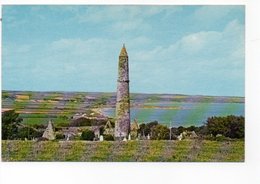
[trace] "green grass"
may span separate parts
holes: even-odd
[[[118,142],[120,143],[116,146],[118,147],[112,147],[114,148],[113,152],[111,156],[113,159],[110,160],[112,161],[118,161],[129,162],[136,161],[136,158],[132,156],[136,154],[138,147],[138,142],[136,141],[131,141],[129,142]],[[121,151],[120,149],[121,147]]]
[[[32,151],[32,146],[33,146],[32,142],[28,141],[2,141],[2,157],[4,153],[5,155],[6,153],[7,159],[5,160],[3,157],[2,159],[6,161],[17,161],[21,161],[30,160],[30,156],[29,156]]]
[[[228,149],[225,149],[222,153],[223,156],[221,161],[228,162],[233,162],[235,160],[243,162],[244,160],[244,142],[242,141],[236,141],[232,142],[234,141],[228,143]]]
[[[23,124],[31,125],[38,124],[47,124],[48,122],[48,118],[23,118]]]
[[[144,161],[161,161],[162,156],[164,149],[164,148],[166,144],[165,143],[167,142],[163,141],[150,141],[150,145],[148,145],[147,154],[144,155],[143,160]]]
[[[211,141],[205,140],[207,141],[203,141],[202,146],[195,160],[196,161],[200,162],[211,161],[218,161],[213,159],[216,157],[214,157],[218,152],[219,154],[221,142],[215,141]],[[221,161],[220,159],[219,161]]]
[[[191,142],[193,141],[187,140],[182,140],[184,141],[179,141],[174,144],[176,144],[174,148],[173,153],[169,159],[168,160],[168,161],[172,161],[177,162],[187,161],[187,156],[191,147]]]
[[[37,148],[35,149],[38,149],[37,154],[35,157],[35,160],[38,161],[54,161],[59,160],[56,158],[59,158],[63,155],[57,154],[59,149],[59,143],[57,142],[51,141],[45,142],[37,142],[33,144],[37,144]]]
[[[15,110],[21,110],[25,109],[29,102],[28,100],[23,100],[25,101],[14,101],[13,105]]]
[[[86,161],[103,162],[107,161],[126,162],[131,162],[135,161],[148,162],[206,162],[210,161],[217,162],[239,162],[244,161],[244,140],[224,141],[194,140],[172,141],[160,141],[156,140],[154,141],[130,141],[126,142],[108,141],[101,142],[81,141],[47,141],[43,142],[23,141],[2,141],[2,160],[5,161]]]
[[[58,150],[61,151],[63,152],[61,153],[64,157],[59,160],[70,161],[80,161],[83,153],[84,153],[85,145],[84,143],[79,141],[74,141],[76,142],[63,142],[62,144],[63,146],[59,148],[63,148]],[[62,151],[65,150],[67,151]],[[66,154],[63,154],[64,153]]]
[[[112,142],[96,142],[97,146],[95,154],[93,154],[92,158],[91,156],[91,161],[98,162],[103,161],[107,161],[112,150],[111,151],[112,146]]]

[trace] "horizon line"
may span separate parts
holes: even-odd
[[[145,92],[130,92],[130,94],[139,94],[156,95],[175,95],[192,96],[202,96],[219,97],[234,97],[245,98],[245,96],[231,95],[219,95],[201,94],[193,94],[175,93],[161,93],[153,92],[155,93]],[[105,91],[107,92],[101,91],[70,91],[52,90],[54,91],[46,90],[16,90],[2,89],[1,92],[5,91],[20,92],[49,92],[47,93],[54,92],[58,92],[67,93],[65,92],[72,93],[90,93],[115,93],[116,95],[116,91],[110,92],[112,91]]]

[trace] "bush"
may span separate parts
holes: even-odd
[[[88,140],[93,141],[93,140],[95,137],[95,135],[93,131],[89,130],[85,130],[82,132],[81,139],[84,140]]]
[[[211,117],[207,119],[207,124],[206,122],[207,129],[209,134],[211,134],[215,136],[218,134],[221,134],[227,137],[234,138],[244,138],[244,117],[240,116],[236,116],[230,115],[231,116],[223,117]]]
[[[156,140],[168,140],[169,138],[170,132],[169,128],[163,125],[158,124],[152,128],[151,134],[151,136],[152,134],[151,139]]]
[[[208,129],[206,125],[204,125],[199,127],[198,128],[198,129],[196,133],[199,135],[204,136],[209,135]]]
[[[32,128],[39,129],[46,129],[47,125],[46,127],[46,124],[34,124],[30,125]]]
[[[10,98],[11,97],[9,93],[5,92],[2,92],[2,99]]]
[[[152,128],[157,126],[158,124],[158,122],[156,121],[151,122],[146,124],[143,123],[139,125],[139,128],[138,133],[142,135],[143,136],[147,136],[149,133],[151,136],[151,132]]]
[[[22,121],[22,118],[20,118],[18,113],[14,113],[16,112],[14,110],[10,110],[2,113],[2,139],[4,140],[11,139],[9,140],[16,139],[17,137],[18,129],[19,125]]]
[[[20,139],[25,139],[25,138],[29,140],[34,139],[32,138],[37,138],[42,136],[42,132],[40,132],[31,127],[23,127],[18,129],[17,138]]]
[[[64,139],[65,139],[65,135],[61,133],[57,133],[56,135],[56,139],[61,139],[59,140]]]
[[[110,134],[105,134],[103,135],[104,139],[104,140],[109,141],[114,141],[114,136]]]

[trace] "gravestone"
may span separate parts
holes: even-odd
[[[101,142],[105,140],[104,139],[103,135],[100,135],[99,139]]]

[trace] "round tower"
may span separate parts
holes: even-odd
[[[124,138],[128,138],[128,134],[130,133],[130,107],[129,86],[129,72],[128,59],[128,55],[126,50],[125,45],[123,45],[119,57],[118,71],[117,90],[116,112],[115,133],[115,139],[117,140],[121,140]]]

